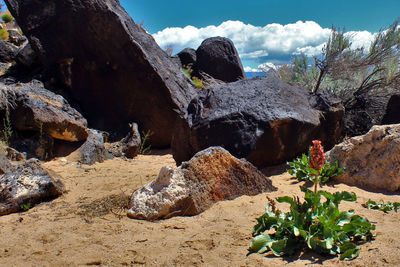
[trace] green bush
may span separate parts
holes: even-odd
[[[7,41],[9,40],[9,34],[7,30],[5,29],[0,29],[0,39]]]
[[[6,23],[10,22],[14,20],[14,17],[8,14],[5,14],[0,18]]]

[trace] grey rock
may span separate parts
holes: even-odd
[[[79,162],[83,164],[91,165],[97,162],[103,162],[106,158],[106,152],[104,144],[103,134],[97,130],[89,129],[89,134],[87,139],[78,149],[73,152],[67,157],[69,160]]]
[[[30,68],[36,65],[40,64],[37,56],[33,49],[32,49],[30,44],[27,42],[26,44],[19,49],[17,54],[16,59],[17,62],[25,67]]]
[[[60,196],[64,192],[64,187],[62,183],[54,179],[55,174],[50,174],[50,172],[41,167],[40,162],[35,159],[31,159],[17,166],[13,166],[10,171],[0,177],[0,215],[6,215],[21,210],[21,204],[28,204],[33,205],[42,201]]]
[[[17,54],[17,47],[1,39],[0,40],[0,62],[4,62],[2,63],[8,62],[12,62],[14,61]]]

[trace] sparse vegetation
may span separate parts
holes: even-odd
[[[345,34],[343,30],[332,28],[331,35],[323,49],[321,57],[314,56],[314,64],[311,64],[305,54],[301,54],[295,57],[291,64],[282,66],[274,73],[287,82],[305,87],[314,92],[318,92],[322,91],[334,93],[339,96],[347,102],[353,101],[355,97],[372,93],[392,90],[400,87],[400,68],[399,64],[400,56],[400,30],[397,20],[386,30],[382,30],[376,35],[369,48],[362,48],[352,49],[351,46],[350,36]]]
[[[26,211],[32,208],[32,204],[28,202],[28,203],[21,204],[20,207],[23,211]]]
[[[8,41],[9,39],[9,34],[7,30],[5,29],[0,29],[0,38],[3,40]]]
[[[184,66],[183,65],[182,70],[193,82],[198,89],[202,89],[204,86],[202,82],[198,77],[192,76],[192,74],[193,70],[189,67],[188,66]]]
[[[144,154],[150,150],[151,149],[151,145],[147,145],[148,142],[152,134],[153,133],[149,130],[146,132],[142,132],[142,138],[141,143],[139,149],[139,154]]]
[[[370,199],[363,206],[369,209],[374,209],[382,211],[386,213],[393,210],[397,212],[400,206],[400,202],[385,202],[383,201],[377,202]]]
[[[11,137],[12,135],[12,127],[10,117],[10,109],[14,107],[15,103],[15,95],[13,91],[13,90],[6,88],[8,87],[3,87],[1,88],[0,89],[0,110],[2,110],[4,115],[1,127],[0,134],[0,140],[4,142],[4,143],[8,145]]]

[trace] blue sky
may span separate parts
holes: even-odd
[[[145,29],[154,36],[159,45],[164,49],[172,48],[175,54],[186,47],[197,48],[204,39],[217,35],[230,38],[238,50],[246,70],[256,70],[260,67],[271,66],[286,63],[296,54],[303,52],[310,56],[320,54],[322,48],[329,36],[331,26],[344,27],[352,39],[354,48],[363,46],[368,47],[374,33],[386,28],[400,16],[400,0],[394,0],[379,1],[373,0],[338,0],[334,1],[300,0],[249,0],[245,1],[233,0],[228,1],[206,0],[196,2],[171,0],[167,1],[129,0],[119,0],[136,23],[143,23]]]
[[[234,43],[247,70],[255,70],[260,66],[278,65],[289,61],[293,55],[303,52],[310,56],[319,54],[325,42],[329,36],[331,26],[344,27],[353,40],[353,47],[368,46],[374,34],[381,29],[387,28],[396,19],[400,16],[400,0],[387,0],[383,1],[369,0],[337,0],[333,1],[311,0],[249,0],[245,1],[233,0],[228,1],[208,0],[197,1],[157,0],[119,0],[136,23],[143,23],[145,29],[152,34],[159,45],[164,49],[171,48],[176,53],[187,47],[197,48],[204,39],[214,36],[222,36],[230,38]]]

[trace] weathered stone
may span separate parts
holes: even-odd
[[[271,181],[247,161],[237,159],[224,149],[219,147],[211,147],[198,153],[189,161],[182,164],[179,168],[165,167],[162,168],[158,177],[152,182],[133,193],[130,204],[131,208],[128,212],[128,216],[132,218],[150,220],[160,219],[175,216],[189,216],[199,214],[212,206],[215,202],[225,200],[230,200],[243,195],[253,195],[276,190]]]
[[[48,199],[57,197],[63,193],[63,184],[59,181],[54,181],[54,174],[51,174],[46,170],[42,168],[39,161],[35,159],[32,159],[20,165],[12,167],[10,171],[0,177],[0,215],[4,215],[19,211],[22,204],[27,204],[32,205]]]
[[[34,66],[39,64],[39,61],[35,53],[28,42],[18,50],[18,55],[17,53],[16,60],[17,62],[25,67],[30,68]]]
[[[93,128],[108,131],[112,131],[121,125],[136,121],[144,132],[150,130],[153,134],[150,141],[155,147],[169,146],[173,130],[171,126],[179,115],[183,113],[188,103],[196,92],[189,79],[157,44],[152,37],[135,24],[117,0],[76,0],[64,1],[42,0],[39,5],[36,0],[6,0],[7,6],[32,45],[43,65],[54,72],[54,76],[67,87],[70,94],[80,103],[83,114]]]
[[[334,177],[335,180],[349,185],[354,185],[373,190],[380,190],[396,191],[400,189],[400,124],[374,126],[367,134],[351,138],[335,146],[332,150],[327,153],[327,161],[332,162],[338,161],[340,167],[345,167],[344,174]]]
[[[239,55],[232,41],[227,38],[221,37],[214,37],[204,40],[196,51],[196,61],[193,67],[194,71],[193,75],[201,79],[201,72],[204,72],[216,79],[226,82],[234,82],[239,80],[246,79],[246,77]]]
[[[23,43],[27,41],[27,38],[19,33],[18,30],[13,29],[9,29],[8,31],[9,35],[9,42],[17,46],[21,46]]]
[[[6,156],[0,154],[0,175],[4,174],[5,173],[9,172],[9,171],[12,167],[11,163],[9,161]]]
[[[67,159],[85,164],[91,165],[97,162],[103,162],[106,158],[103,136],[101,132],[89,128],[89,135],[86,141],[76,150],[69,155]]]
[[[19,84],[8,85],[15,93],[15,108],[10,110],[10,114],[13,126],[16,130],[25,131],[34,131],[44,133],[56,139],[66,140],[71,142],[84,140],[88,137],[86,119],[78,112],[70,106],[64,98],[49,91],[44,88],[42,83],[38,81],[33,81],[26,84],[19,83]]]
[[[120,157],[124,156],[128,158],[133,158],[138,155],[141,143],[141,139],[138,127],[139,126],[135,123],[131,123],[133,124],[129,124],[130,128],[130,130],[127,135],[127,136],[122,139],[119,141],[105,144],[106,150],[111,154],[116,157]]]
[[[178,53],[177,56],[180,60],[181,65],[187,67],[192,68],[195,63],[197,59],[196,52],[196,50],[192,48],[185,48],[185,49]]]
[[[398,93],[397,95],[393,95],[391,96],[387,105],[386,111],[382,121],[382,124],[396,124],[400,123],[400,96]]]
[[[0,40],[0,62],[10,62],[14,61],[17,54],[17,47],[1,39]]]
[[[341,138],[341,123],[343,111],[343,107],[339,104],[329,107],[329,101],[323,99],[319,96],[311,96],[305,89],[291,86],[276,78],[257,78],[222,85],[203,91],[189,104],[187,116],[178,120],[175,126],[175,132],[172,142],[172,154],[178,165],[183,161],[190,159],[195,153],[211,146],[222,146],[236,157],[245,158],[258,167],[264,167],[279,164],[291,159],[306,151],[313,139],[319,139],[325,144],[332,145]]]

